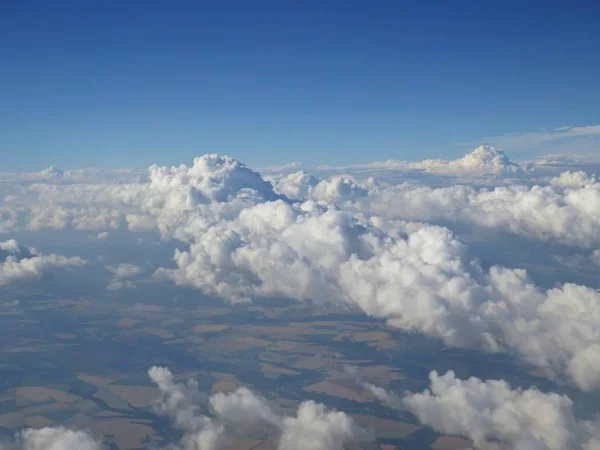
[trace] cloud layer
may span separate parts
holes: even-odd
[[[387,320],[390,326],[439,338],[449,346],[480,349],[491,352],[510,352],[544,371],[550,378],[565,379],[584,390],[600,388],[600,292],[584,286],[569,283],[546,291],[533,284],[525,271],[495,266],[487,270],[469,256],[468,249],[445,228],[406,221],[443,219],[512,232],[544,240],[559,241],[594,248],[600,248],[600,182],[582,173],[565,173],[543,186],[516,185],[489,190],[462,186],[435,188],[409,185],[381,186],[374,180],[357,181],[345,175],[322,181],[301,172],[275,180],[277,189],[255,172],[232,158],[207,155],[194,159],[194,166],[165,167],[151,166],[147,183],[115,185],[30,185],[24,192],[27,199],[31,194],[36,200],[1,222],[9,228],[12,219],[32,229],[47,227],[158,229],[165,238],[175,238],[189,245],[188,250],[174,252],[174,266],[157,269],[156,278],[194,287],[232,302],[247,302],[256,297],[283,297],[297,300],[330,303],[364,311],[367,315]],[[486,149],[465,159],[512,167],[501,155]],[[114,267],[114,287],[123,286],[128,280]],[[307,197],[307,202],[289,199]]]

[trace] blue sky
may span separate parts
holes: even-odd
[[[194,156],[210,152],[226,153],[255,166],[299,160],[309,165],[358,163],[384,159],[454,158],[485,141],[504,148],[513,159],[526,159],[537,154],[568,151],[593,152],[600,149],[600,82],[600,6],[595,2],[472,2],[334,2],[257,2],[51,1],[7,1],[3,3],[0,19],[0,148],[3,170],[38,170],[52,164],[65,168],[86,167],[144,167],[152,163],[169,164],[189,163]],[[565,126],[579,127],[580,132],[552,131]]]

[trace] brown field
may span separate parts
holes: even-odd
[[[111,407],[111,408],[127,410],[131,410],[130,405],[119,396],[115,394],[105,386],[103,387],[99,387],[98,391],[92,396],[95,397],[103,401]]]
[[[267,361],[276,363],[285,364],[290,362],[294,360],[295,356],[286,355],[274,352],[269,351],[265,351],[260,354],[259,359],[263,361]]]
[[[229,329],[230,327],[229,325],[221,324],[198,324],[192,328],[192,331],[196,333],[207,333],[220,332]]]
[[[83,399],[80,401],[78,401],[70,404],[73,408],[81,412],[83,412],[87,413],[99,411],[101,409],[92,401],[87,399]]]
[[[364,366],[360,368],[361,377],[372,383],[379,385],[387,385],[389,382],[403,379],[404,377],[401,372],[397,369],[391,369],[387,366],[380,365],[376,366]]]
[[[355,422],[359,425],[373,430],[374,435],[378,438],[398,439],[407,436],[421,428],[420,426],[415,425],[404,422],[362,415],[352,415]]]
[[[211,339],[202,344],[202,350],[213,353],[217,353],[234,352],[259,347],[265,347],[271,344],[271,342],[262,339],[251,337],[224,336]]]
[[[161,392],[156,388],[152,387],[121,385],[107,385],[106,388],[110,390],[114,394],[125,400],[128,404],[135,408],[150,407],[159,396]]]
[[[159,305],[143,304],[138,303],[130,307],[122,309],[121,311],[126,312],[159,312],[163,310],[164,306]]]
[[[269,350],[273,351],[284,352],[290,352],[303,354],[327,356],[334,356],[334,354],[328,347],[321,345],[316,345],[302,342],[285,340],[280,340],[269,346]]]
[[[336,361],[327,358],[313,357],[308,357],[304,358],[300,358],[291,366],[296,368],[303,369],[313,370],[322,369],[323,367],[335,362]]]
[[[30,416],[32,417],[27,417],[25,420],[25,426],[35,428],[40,428],[51,425],[55,422],[42,416]]]
[[[124,418],[92,418],[82,414],[78,414],[67,421],[68,426],[86,429],[90,429],[99,435],[104,436],[105,440],[109,442],[112,441],[116,443],[120,450],[132,450],[140,448],[143,440],[147,437],[155,439],[154,431],[146,420],[136,420]]]
[[[6,349],[3,351],[10,353],[18,353],[27,352],[38,353],[50,351],[61,348],[65,348],[65,345],[61,343],[47,344],[43,343],[35,345],[17,346]]]
[[[200,376],[208,376],[208,373],[203,371],[187,371],[185,372],[177,372],[179,373],[173,375],[173,380],[177,382],[180,381],[184,381],[184,382],[192,378],[194,378]]]
[[[135,330],[136,332],[146,334],[152,335],[163,338],[164,339],[173,339],[175,336],[172,332],[167,330],[153,327],[144,327]]]
[[[374,331],[364,331],[356,332],[352,334],[352,339],[357,342],[368,342],[386,340],[389,338],[389,333],[379,330]]]
[[[278,309],[276,308],[269,308],[254,306],[252,306],[247,309],[250,311],[263,313],[267,318],[274,319],[278,317],[283,311],[283,308]]]
[[[295,336],[301,334],[304,330],[308,328],[307,324],[291,324],[287,326],[263,326],[251,325],[245,326],[241,328],[242,333],[249,333],[268,336],[270,337],[279,336]]]
[[[15,412],[11,413],[0,415],[0,427],[5,428],[11,429],[20,428],[25,425],[25,415],[19,412]]]
[[[75,412],[76,410],[71,404],[57,403],[47,403],[39,405],[31,406],[21,409],[19,412],[26,416],[44,415],[44,413],[54,413],[60,411],[71,411]]]
[[[270,364],[262,363],[261,366],[261,371],[265,376],[268,374],[291,375],[297,375],[301,372],[299,372],[289,369],[281,367],[274,366]]]
[[[76,375],[78,379],[92,385],[97,386],[103,386],[108,384],[118,379],[118,376],[101,376],[89,375],[84,373],[80,373]]]
[[[130,318],[122,318],[124,319],[120,319],[115,325],[121,328],[128,328],[133,326],[138,323],[138,321]]]
[[[213,383],[213,384],[211,388],[211,393],[222,392],[227,393],[232,392],[236,390],[238,386],[234,381],[224,380],[220,380]]]
[[[81,397],[57,390],[36,386],[30,386],[28,387],[20,387],[16,389],[16,402],[18,406],[22,406],[33,403],[41,403],[53,401],[61,403],[70,403],[82,399]]]
[[[232,312],[232,308],[226,307],[214,307],[212,308],[200,308],[196,311],[203,317],[228,315]]]
[[[349,399],[360,403],[364,403],[368,402],[368,399],[349,388],[336,384],[332,383],[328,381],[323,381],[318,383],[308,386],[304,388],[305,391],[310,392],[323,393],[327,395],[332,396]]]

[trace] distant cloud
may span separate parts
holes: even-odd
[[[483,137],[478,141],[488,144],[498,146],[506,150],[542,150],[546,153],[557,151],[559,153],[566,152],[575,150],[579,152],[587,150],[588,152],[600,150],[600,125],[592,125],[590,126],[565,126],[557,128],[553,130],[545,130],[504,134],[505,135]],[[471,145],[476,142],[469,142],[464,145]]]
[[[17,280],[36,279],[40,278],[55,268],[61,267],[78,266],[83,266],[87,262],[79,257],[67,257],[60,255],[53,254],[43,255],[38,253],[36,249],[23,246],[13,239],[5,242],[0,242],[0,286],[4,285]]]
[[[492,146],[486,145],[481,145],[461,158],[454,160],[448,160],[430,159],[414,162],[392,160],[371,162],[371,163],[342,166],[318,166],[316,170],[328,172],[353,171],[391,170],[398,171],[420,171],[432,174],[450,176],[473,175],[518,175],[524,172],[523,167],[512,162],[503,151]]]
[[[109,290],[116,290],[124,288],[130,288],[135,287],[133,283],[130,279],[140,274],[143,270],[137,265],[129,263],[124,263],[116,266],[111,266],[107,267],[108,269],[113,275],[107,288]]]
[[[298,170],[302,165],[299,161],[294,161],[289,163],[281,165],[274,165],[261,167],[256,170],[262,173],[283,173]]]

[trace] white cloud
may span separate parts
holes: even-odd
[[[108,266],[107,269],[112,273],[112,277],[107,287],[110,290],[116,290],[124,288],[136,287],[130,279],[142,273],[142,269],[138,265],[130,263],[123,263],[116,266]]]
[[[298,407],[297,417],[287,417],[283,419],[281,440],[279,446],[279,450],[343,450],[346,444],[361,439],[364,433],[360,433],[351,417],[342,412],[327,410],[324,405],[309,401],[305,401]]]
[[[113,184],[117,183],[121,184],[125,183],[140,182],[144,180],[145,173],[137,170],[125,169],[108,170],[93,168],[70,170],[64,170],[51,165],[50,167],[38,172],[0,172],[0,183],[16,183],[20,184],[37,183],[60,184],[82,183],[87,184],[109,183]]]
[[[525,390],[517,389],[513,390],[504,380],[491,380],[483,381],[477,378],[462,380],[456,378],[452,371],[441,376],[434,372],[430,374],[430,388],[421,393],[407,395],[402,402],[405,407],[417,416],[422,423],[430,426],[440,433],[465,436],[472,440],[477,448],[486,449],[505,448],[501,443],[512,445],[515,449],[574,450],[598,450],[600,446],[600,423],[596,422],[579,421],[574,417],[572,409],[573,403],[568,397],[552,393],[543,393],[534,388]]]
[[[36,249],[19,245],[17,241],[13,240],[9,240],[4,242],[0,242],[0,286],[4,285],[17,280],[38,279],[42,277],[53,269],[61,267],[75,267],[84,265],[86,261],[78,257],[67,257],[60,255],[53,254],[43,255],[38,253]]]
[[[358,307],[368,315],[386,319],[390,325],[408,331],[418,331],[441,339],[450,346],[514,352],[533,365],[544,368],[550,377],[566,377],[581,388],[588,390],[600,387],[600,367],[582,374],[583,361],[591,357],[593,366],[600,358],[594,349],[600,341],[600,316],[597,309],[600,293],[593,289],[572,284],[544,291],[532,283],[525,271],[493,267],[486,273],[477,262],[468,258],[467,248],[446,229],[432,226],[420,227],[405,239],[393,238],[367,223],[360,225],[347,213],[330,206],[310,202],[292,205],[281,201],[260,204],[243,209],[235,219],[207,224],[203,217],[192,217],[183,225],[190,242],[190,251],[175,251],[176,269],[159,269],[155,276],[202,289],[206,293],[221,296],[233,302],[249,301],[252,297],[274,297],[331,302]]]
[[[387,170],[407,172],[413,171],[452,176],[473,175],[483,176],[488,175],[522,175],[526,173],[524,167],[511,161],[503,151],[491,146],[482,145],[463,157],[455,160],[438,160],[430,159],[417,162],[400,161],[394,160],[380,161],[364,164],[341,166],[318,166],[316,170],[327,172],[349,171],[353,172],[370,171],[383,171]]]
[[[361,382],[362,386],[369,390],[376,398],[387,406],[393,409],[404,409],[402,397],[399,396],[392,392],[387,391],[380,387],[369,383]]]
[[[284,173],[289,172],[296,171],[303,165],[297,161],[292,162],[281,165],[276,165],[264,166],[257,169],[258,172],[263,173]]]
[[[229,394],[217,393],[208,400],[210,415],[201,413],[200,403],[202,398],[197,390],[197,385],[192,382],[185,384],[174,382],[171,372],[167,368],[153,367],[149,372],[151,379],[156,383],[163,394],[156,406],[158,412],[173,417],[176,424],[186,431],[180,445],[183,450],[214,450],[226,448],[226,428],[230,425],[266,424],[280,430],[281,436],[278,448],[282,450],[342,450],[344,446],[358,439],[364,439],[367,435],[343,412],[329,410],[323,405],[308,401],[300,403],[296,417],[283,417],[274,412],[266,399],[243,387]]]
[[[26,429],[18,433],[14,442],[4,443],[0,441],[0,449],[5,450],[104,450],[105,448],[100,441],[95,439],[89,432],[72,430],[62,427],[50,428],[52,427],[45,427],[40,429]]]
[[[457,185],[437,189],[420,185],[404,184],[384,187],[372,179],[360,181],[350,176],[340,175],[322,180],[302,172],[270,178],[278,192],[290,198],[335,203],[368,217],[381,216],[387,219],[416,221],[439,220],[464,223],[510,232],[537,239],[556,241],[582,246],[600,247],[600,184],[594,177],[576,172],[568,172],[544,185],[512,184],[490,190]],[[202,216],[207,223],[225,217],[235,217],[242,209],[257,203],[277,199],[272,186],[259,175],[231,158],[207,155],[195,159],[193,167],[150,167],[148,183],[51,185],[36,183],[8,194],[0,205],[0,232],[69,228],[104,231],[116,228],[127,228],[134,230],[160,229],[164,236],[172,236],[174,227],[178,233],[186,232],[181,225],[189,215]],[[450,172],[458,168],[470,168],[479,171],[515,173],[522,170],[497,150],[483,148],[475,151],[461,159],[444,163]],[[435,167],[432,161],[419,163],[420,168]],[[567,178],[572,178],[571,183],[587,181],[581,185],[567,184]]]
[[[254,297],[275,297],[330,302],[359,309],[371,316],[385,319],[393,326],[437,337],[450,346],[513,352],[554,378],[566,378],[584,390],[600,387],[600,364],[596,364],[600,319],[597,312],[598,291],[571,284],[549,290],[539,289],[523,271],[494,267],[487,271],[467,256],[467,248],[446,229],[409,221],[437,219],[457,221],[542,239],[598,248],[600,241],[600,184],[594,178],[578,174],[565,174],[545,186],[510,186],[491,190],[457,186],[436,189],[407,185],[383,187],[372,181],[359,182],[345,175],[320,182],[303,173],[274,179],[281,192],[297,192],[314,200],[295,203],[275,192],[272,185],[242,164],[230,158],[208,155],[195,159],[193,167],[151,167],[148,184],[105,185],[29,186],[26,193],[35,193],[38,202],[27,222],[29,227],[58,226],[93,227],[107,225],[106,218],[112,218],[114,225],[134,228],[157,227],[165,238],[173,237],[190,245],[188,251],[177,251],[174,256],[175,268],[162,268],[154,275],[215,294],[234,302],[249,301]],[[483,152],[495,165],[508,166],[500,155]],[[82,203],[88,210],[78,216]],[[98,215],[99,208],[108,213]]]
[[[266,399],[256,395],[247,388],[241,387],[234,392],[226,394],[218,392],[210,398],[210,407],[214,414],[229,422],[236,423],[246,423],[250,422],[267,423],[272,425],[279,426],[281,419],[273,412]]]
[[[321,180],[304,172],[297,172],[284,176],[271,178],[270,180],[273,184],[276,191],[291,199],[322,201],[339,203],[360,198],[369,195],[369,191],[379,185],[374,179],[369,178],[362,183],[349,176],[334,176],[325,180]]]
[[[516,185],[495,188],[491,190],[458,185],[449,187],[437,188],[407,184],[397,185],[371,192],[368,198],[357,200],[354,208],[364,214],[379,216],[389,219],[414,220],[441,220],[464,223],[486,228],[509,232],[523,236],[546,241],[554,241],[584,247],[596,247],[600,245],[600,184],[596,178],[580,173],[567,172],[552,180],[550,185],[536,185],[532,186]]]

